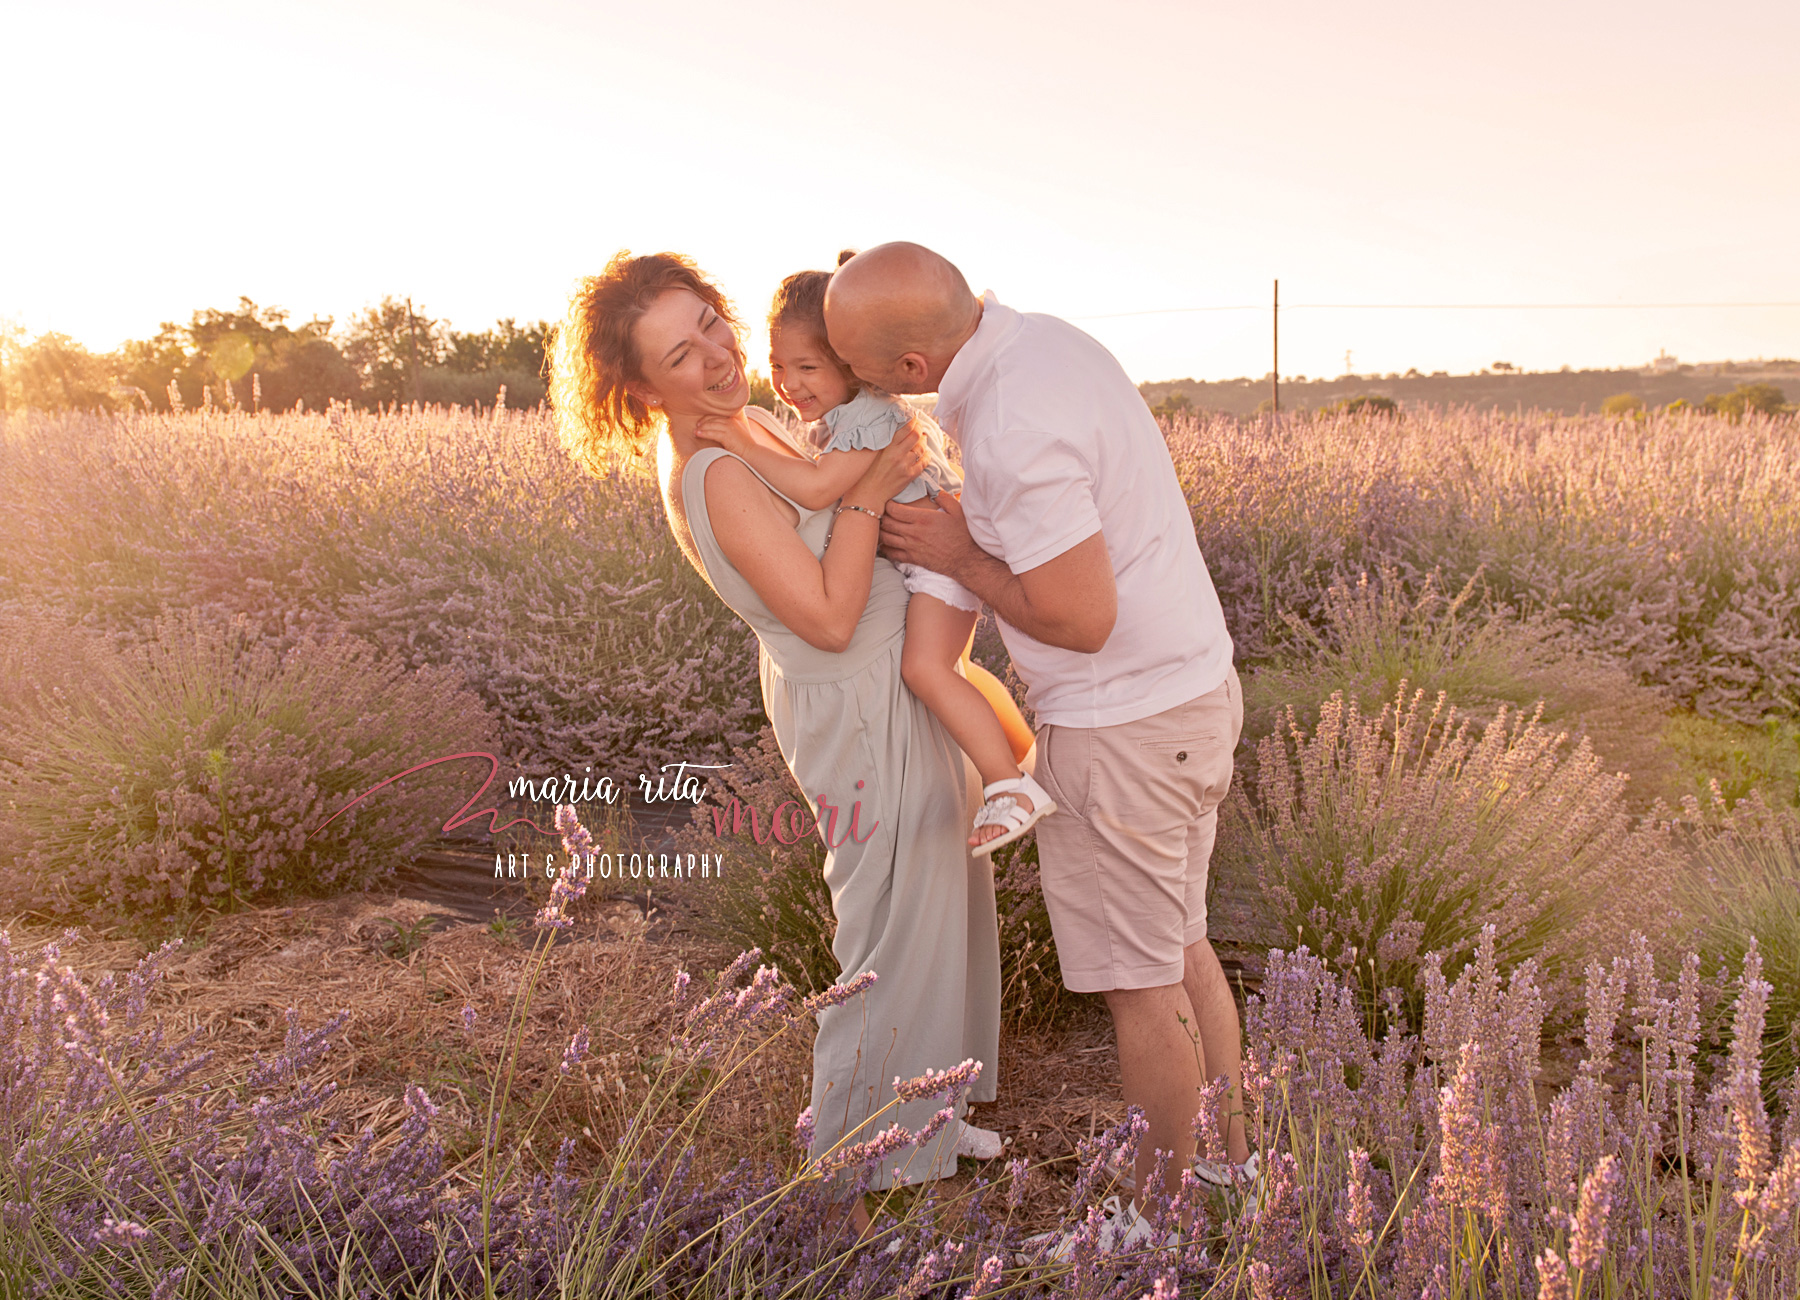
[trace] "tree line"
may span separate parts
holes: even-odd
[[[409,300],[389,297],[353,316],[342,331],[329,316],[292,324],[286,311],[241,298],[236,308],[197,310],[185,326],[166,321],[152,338],[128,341],[112,353],[94,353],[66,335],[49,332],[27,342],[23,330],[0,323],[0,410],[25,408],[111,410],[134,408],[164,411],[210,405],[272,410],[323,409],[336,402],[367,408],[410,403],[492,407],[503,389],[507,406],[534,406],[545,398],[545,351],[554,327],[545,320],[522,325],[510,317],[481,332],[463,333],[413,307]]]

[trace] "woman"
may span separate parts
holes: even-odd
[[[891,1082],[974,1058],[984,1065],[969,1100],[994,1099],[999,1017],[998,947],[991,865],[970,855],[962,830],[975,808],[960,749],[901,681],[907,595],[898,570],[876,553],[882,508],[924,467],[924,448],[916,430],[895,438],[833,509],[804,510],[766,484],[745,461],[698,436],[701,420],[729,417],[766,446],[793,447],[781,425],[747,403],[748,389],[737,325],[723,296],[686,258],[668,253],[634,258],[622,253],[579,288],[557,339],[551,393],[565,445],[593,469],[618,449],[644,450],[654,441],[667,519],[683,551],[725,602],[757,632],[763,701],[784,758],[828,837],[824,874],[838,924],[832,948],[844,980],[871,969],[878,979],[861,998],[820,1013],[812,1081],[813,1154],[870,1137],[895,1120],[917,1131],[942,1102],[910,1102],[864,1123],[895,1098]],[[962,1125],[950,1123],[926,1151],[901,1151],[884,1162],[871,1186],[918,1182],[952,1173]],[[868,1222],[860,1203],[852,1211],[860,1229]]]

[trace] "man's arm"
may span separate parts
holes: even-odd
[[[959,500],[947,491],[937,496],[938,508],[889,501],[881,528],[882,551],[893,561],[914,563],[956,579],[992,607],[1001,619],[1043,643],[1084,653],[1095,653],[1105,645],[1118,616],[1116,582],[1103,535],[1098,531],[1036,567],[1015,575],[1004,562],[981,549],[969,534]]]

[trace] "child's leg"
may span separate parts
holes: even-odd
[[[984,784],[1021,776],[1009,740],[1000,720],[979,688],[954,670],[977,618],[977,612],[964,612],[932,596],[914,592],[909,601],[901,670],[906,685],[939,719],[975,765]]]
[[[1016,762],[1022,762],[1034,742],[1035,738],[1012,696],[1002,682],[983,666],[969,658],[965,648],[962,664],[967,679],[979,690],[999,719]]]

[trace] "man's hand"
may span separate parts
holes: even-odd
[[[955,579],[994,609],[999,618],[1043,643],[1084,653],[1096,653],[1105,645],[1118,616],[1116,582],[1103,534],[1096,532],[1041,565],[1015,576],[1003,561],[981,549],[970,535],[959,497],[943,491],[936,496],[937,509],[925,503],[888,503],[881,531],[881,553],[896,563],[913,563]]]
[[[935,506],[928,501],[888,503],[881,527],[881,552],[896,563],[910,563],[949,576],[969,586],[963,575],[982,561],[993,559],[980,549],[970,535],[959,499],[950,492],[939,492]]]

